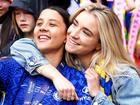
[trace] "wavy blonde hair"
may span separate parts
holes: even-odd
[[[103,70],[111,75],[114,75],[121,72],[119,71],[117,71],[119,66],[118,65],[120,64],[125,66],[129,66],[135,68],[136,68],[134,64],[131,60],[128,53],[127,52],[123,45],[122,35],[122,31],[121,24],[116,14],[111,10],[107,7],[101,4],[95,3],[93,3],[86,6],[80,8],[70,17],[71,23],[81,12],[86,11],[94,15],[96,18],[98,25],[101,46],[101,50],[94,53],[92,58],[91,60],[90,67],[95,67],[95,64],[97,64],[103,59],[104,62],[102,66],[101,65],[102,69]],[[68,63],[76,67],[77,69],[77,63],[79,66],[80,62],[77,59],[77,58],[74,54],[72,55],[67,54],[66,56],[67,58]]]

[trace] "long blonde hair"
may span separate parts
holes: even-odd
[[[94,53],[92,58],[91,60],[90,67],[95,67],[95,64],[98,64],[102,59],[103,61],[102,70],[103,70],[108,73],[112,75],[119,73],[116,71],[118,67],[119,64],[124,64],[122,65],[130,66],[136,68],[134,64],[131,60],[128,53],[126,51],[123,45],[122,36],[122,31],[121,24],[116,14],[111,10],[107,7],[103,5],[95,3],[93,3],[84,7],[79,8],[79,10],[75,12],[75,14],[70,17],[71,21],[73,21],[81,12],[86,11],[92,14],[96,17],[98,25],[100,40],[101,46],[101,50]],[[79,63],[79,61],[77,61],[77,59],[75,55],[70,55],[69,57],[67,56],[71,64],[74,64],[75,68],[76,67],[75,63],[77,62]]]

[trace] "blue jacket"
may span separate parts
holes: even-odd
[[[79,101],[64,101],[59,98],[56,90],[53,84],[50,80],[39,75],[37,76],[31,76],[27,73],[23,67],[18,64],[15,60],[11,58],[7,58],[0,61],[0,80],[3,82],[6,93],[6,95],[4,105],[24,105],[22,104],[26,101],[31,103],[26,105],[32,105],[32,104],[40,99],[40,97],[42,98],[39,103],[40,103],[43,105],[90,105],[91,103],[91,99],[88,93],[87,89],[87,85],[86,80],[83,73],[79,71],[69,67],[64,63],[60,63],[60,64],[57,68],[64,76],[72,82],[75,87],[77,93],[79,98]],[[42,93],[39,91],[43,91],[43,89],[48,90],[44,92],[46,96],[42,96]]]

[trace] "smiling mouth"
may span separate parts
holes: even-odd
[[[74,41],[73,41],[70,37],[68,42],[73,45],[80,45],[80,44]]]
[[[45,41],[50,39],[52,38],[46,35],[41,35],[38,37],[39,41]]]

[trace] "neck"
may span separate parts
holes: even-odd
[[[33,38],[33,32],[27,32],[29,33],[25,33],[24,36],[26,38],[34,39]]]
[[[78,56],[78,57],[81,63],[85,69],[89,68],[91,61],[92,55],[87,55],[85,56],[82,55]]]
[[[63,55],[63,49],[65,48],[61,48],[60,50],[48,52],[45,54],[44,55],[46,59],[47,57],[47,59],[51,65],[54,65],[52,66],[57,67],[60,62],[61,62]]]

